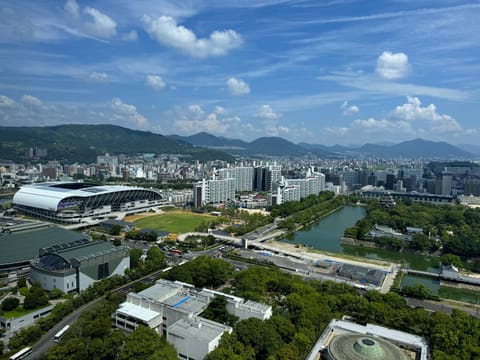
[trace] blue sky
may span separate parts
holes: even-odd
[[[39,1],[1,0],[0,8],[0,124],[6,126],[38,126],[71,123],[112,124],[164,134],[188,135],[203,131],[222,136],[252,140],[261,136],[280,136],[292,141],[326,144],[360,144],[368,142],[396,142],[417,138],[448,141],[455,144],[478,143],[480,128],[478,121],[480,94],[480,1],[439,1],[271,0],[198,0],[180,1],[170,0]]]

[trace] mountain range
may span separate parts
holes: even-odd
[[[183,137],[176,135],[174,137],[197,146],[201,146],[214,149],[218,149],[232,154],[253,156],[261,154],[272,156],[300,156],[311,154],[321,157],[343,157],[347,156],[362,157],[391,158],[416,158],[439,159],[471,159],[476,157],[473,153],[452,145],[445,142],[435,142],[421,139],[417,139],[403,142],[396,144],[366,144],[359,147],[348,147],[339,145],[327,146],[316,144],[301,143],[295,144],[289,141],[279,137],[265,137],[259,138],[251,142],[247,142],[242,140],[219,137],[203,132],[194,135]]]
[[[47,151],[40,158],[44,160],[53,160],[90,163],[96,161],[96,156],[105,153],[134,155],[139,153],[174,154],[184,155],[193,160],[219,160],[234,161],[234,156],[257,157],[296,157],[309,155],[326,158],[363,157],[388,158],[419,158],[444,160],[453,159],[472,159],[476,157],[478,146],[464,145],[463,149],[444,142],[435,142],[421,139],[417,139],[396,144],[367,144],[357,147],[349,147],[338,145],[331,146],[303,143],[296,144],[280,137],[262,137],[250,142],[222,137],[218,137],[208,133],[202,132],[189,136],[170,135],[166,136],[149,132],[129,129],[113,125],[59,125],[46,127],[0,127],[0,159],[19,161],[30,160],[29,149],[43,149]],[[472,152],[464,150],[472,148]]]
[[[39,149],[46,150],[46,154],[41,156],[41,160],[57,160],[61,161],[89,163],[96,161],[96,156],[105,153],[134,155],[141,153],[153,153],[176,154],[188,156],[191,160],[221,160],[234,161],[234,157],[222,151],[195,146],[187,142],[150,132],[134,130],[113,125],[60,125],[45,127],[0,127],[0,159],[11,160],[19,162],[31,159],[27,154],[30,149]]]

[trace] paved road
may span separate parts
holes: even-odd
[[[46,352],[55,344],[53,340],[55,334],[60,330],[66,325],[75,322],[81,314],[83,312],[89,310],[102,300],[104,299],[104,297],[100,297],[80,307],[68,315],[58,323],[54,326],[44,335],[41,338],[37,343],[32,346],[33,353],[24,359],[28,360],[41,358],[39,357]]]
[[[406,297],[407,304],[412,307],[420,307],[430,311],[439,312],[443,312],[448,314],[452,313],[454,309],[458,309],[463,311],[475,317],[480,318],[480,313],[479,309],[475,309],[467,306],[463,306],[459,303],[458,306],[453,306],[449,304],[445,304],[441,302],[438,302],[430,300],[423,300],[415,298]]]

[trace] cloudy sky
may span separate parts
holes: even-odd
[[[0,126],[51,125],[69,123],[112,124],[164,134],[188,135],[203,131],[218,135],[249,140],[262,136],[281,136],[292,141],[326,144],[361,144],[367,142],[395,142],[417,138],[476,144],[480,138],[480,1],[394,0],[380,2],[348,0],[125,0],[88,1],[84,0],[49,1],[0,0]]]

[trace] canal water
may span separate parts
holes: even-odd
[[[289,236],[287,241],[303,244],[321,250],[339,253],[344,253],[355,256],[360,257],[386,261],[400,263],[407,268],[424,271],[439,273],[439,258],[407,253],[401,253],[383,249],[355,246],[341,245],[340,240],[343,235],[346,228],[354,226],[357,221],[365,216],[366,212],[364,208],[359,206],[346,206],[322,219],[316,223],[302,229]]]
[[[300,243],[317,249],[340,253],[344,251],[340,243],[340,239],[343,235],[345,229],[354,225],[359,220],[366,216],[365,208],[358,206],[346,206],[322,219],[318,222],[302,229],[296,232],[291,240],[295,243]]]
[[[407,268],[435,273],[439,273],[440,263],[438,257],[434,257],[408,253],[402,253],[376,248],[372,248],[357,246],[341,245],[340,240],[344,233],[344,230],[348,227],[354,226],[357,221],[366,215],[365,209],[358,206],[345,206],[339,210],[318,221],[318,222],[289,235],[285,241],[303,244],[321,250],[337,253],[345,253],[354,256],[400,263]],[[413,275],[404,275],[400,286],[402,287],[419,283],[424,285],[430,290],[432,294],[447,298],[474,303],[480,303],[480,294],[477,292],[441,286],[439,280],[431,278]]]

